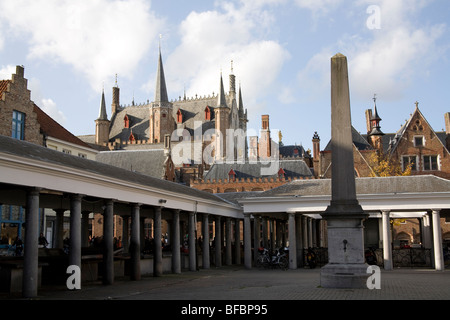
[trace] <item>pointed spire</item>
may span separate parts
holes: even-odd
[[[238,101],[238,109],[240,116],[243,116],[244,114],[244,106],[243,102],[242,93],[241,85],[239,82],[239,86]]]
[[[159,57],[157,73],[156,85],[155,98],[155,102],[169,102],[168,99],[167,91],[164,72],[162,59],[161,48],[159,48]]]
[[[105,97],[104,90],[103,88],[102,93],[102,97],[100,110],[98,119],[96,120],[108,120],[106,109]]]
[[[227,106],[223,82],[222,74],[221,72],[220,79],[220,88],[218,98],[218,107],[225,107]]]

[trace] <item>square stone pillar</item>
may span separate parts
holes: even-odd
[[[327,222],[328,230],[328,247],[329,263],[321,269],[321,286],[329,288],[367,288],[367,265],[364,260],[364,245],[363,220],[368,217],[359,204],[356,197],[355,174],[353,154],[353,147],[348,76],[347,58],[340,53],[331,58],[331,110],[332,138],[331,142],[332,160],[332,196],[330,204],[322,216]]]

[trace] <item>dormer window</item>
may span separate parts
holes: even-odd
[[[124,128],[129,128],[130,126],[130,121],[128,115],[125,115],[124,120]]]
[[[205,119],[206,121],[210,121],[211,119],[211,111],[208,105],[205,110]]]
[[[179,109],[177,113],[177,123],[179,124],[183,123],[183,115],[181,109]]]
[[[278,177],[280,181],[284,180],[285,178],[285,174],[286,174],[284,170],[282,169],[284,168],[280,168],[278,172]]]
[[[134,142],[136,140],[134,135],[131,131],[130,137],[129,135],[129,140],[130,142]]]
[[[232,168],[228,174],[229,178],[229,181],[236,181],[236,173]]]

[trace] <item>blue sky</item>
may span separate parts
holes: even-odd
[[[373,107],[372,97],[376,94],[382,129],[385,133],[396,132],[414,110],[416,100],[422,112],[436,131],[444,129],[444,113],[450,111],[450,47],[450,2],[445,0],[228,0],[224,1],[144,0],[0,0],[0,79],[9,79],[16,65],[24,65],[33,101],[75,135],[94,134],[103,86],[105,90],[107,105],[111,105],[111,90],[117,73],[122,104],[139,103],[153,100],[159,41],[163,55],[169,99],[177,99],[186,90],[187,96],[208,95],[218,91],[220,73],[222,72],[227,90],[232,59],[237,82],[241,83],[244,101],[249,114],[249,129],[257,132],[261,125],[261,115],[269,113],[273,139],[277,139],[276,130],[282,130],[284,144],[302,144],[307,149],[312,147],[311,139],[315,131],[320,134],[323,149],[330,138],[330,58],[339,51],[348,57],[353,126],[360,132],[366,133],[365,110]]]

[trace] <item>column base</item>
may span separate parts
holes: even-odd
[[[320,285],[324,288],[339,288],[362,289],[367,289],[367,280],[370,275],[367,272],[368,265],[364,263],[362,264],[328,264],[321,268]]]

